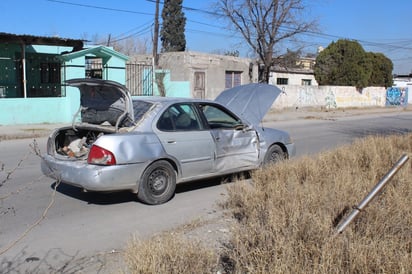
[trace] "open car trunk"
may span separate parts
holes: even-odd
[[[79,159],[87,159],[90,148],[98,138],[104,135],[115,133],[124,128],[134,125],[134,115],[132,102],[130,94],[124,86],[116,82],[112,81],[97,79],[74,79],[66,81],[67,86],[76,87],[80,90],[80,104],[79,111],[74,115],[72,126],[64,127],[54,132],[50,139],[49,149],[55,150],[52,153],[62,159],[69,159],[74,160]]]
[[[87,159],[89,151],[91,147],[97,139],[104,135],[111,134],[116,132],[114,128],[105,128],[97,127],[99,128],[83,126],[81,128],[65,127],[59,129],[54,132],[50,139],[54,141],[54,150],[55,150],[54,154],[60,158],[63,158],[73,160],[83,160]]]

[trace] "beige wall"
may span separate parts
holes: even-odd
[[[361,92],[357,91],[355,87],[341,86],[317,86],[315,82],[310,86],[301,86],[301,78],[314,78],[313,75],[299,74],[288,74],[282,75],[278,73],[273,73],[269,84],[276,84],[276,77],[292,78],[295,84],[283,85],[277,86],[284,91],[275,102],[273,108],[318,107],[333,108],[385,106],[386,100],[386,89],[383,87],[374,87],[364,88]],[[189,83],[191,92],[193,98],[194,82],[194,73],[198,71],[205,72],[205,98],[213,100],[225,88],[225,71],[242,71],[242,84],[246,84],[252,82],[257,82],[257,66],[253,66],[251,77],[249,74],[249,67],[252,60],[230,56],[225,56],[192,52],[175,52],[171,53],[162,53],[160,63],[163,68],[170,70],[171,81],[185,81]],[[142,61],[142,58],[133,60],[134,61]],[[412,96],[408,96],[411,101]],[[149,56],[146,60],[150,61]]]
[[[289,86],[278,86],[284,91],[274,103],[273,107],[280,109],[285,108],[308,107],[342,108],[353,107],[385,106],[386,100],[386,89],[383,87],[371,87],[365,88],[360,92],[353,87],[339,86],[295,86],[287,85]]]
[[[225,84],[225,71],[237,71],[242,72],[241,81],[244,84],[257,81],[257,67],[253,66],[250,72],[250,67],[251,59],[242,58],[231,56],[226,56],[209,54],[194,52],[173,52],[169,53],[162,53],[158,64],[164,68],[170,70],[171,77],[171,81],[186,81],[190,82],[190,87],[193,98],[194,96],[194,78],[195,72],[205,72],[205,98],[214,99],[220,92],[224,90]]]

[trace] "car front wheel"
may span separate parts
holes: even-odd
[[[152,205],[161,204],[166,202],[171,199],[175,192],[176,186],[176,173],[174,169],[170,163],[166,161],[162,160],[163,161],[158,161],[149,166],[144,172],[141,179],[137,195],[138,199],[144,203]]]
[[[264,165],[272,164],[283,160],[286,159],[286,155],[285,153],[280,146],[275,144],[270,147],[266,153],[265,158],[263,164]]]

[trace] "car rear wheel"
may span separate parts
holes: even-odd
[[[139,200],[147,204],[153,205],[157,204],[161,204],[166,202],[171,199],[175,192],[176,186],[176,173],[173,167],[169,162],[162,160],[154,163],[147,168],[143,174],[140,182],[137,196]]]
[[[286,155],[285,153],[279,145],[272,145],[268,150],[265,156],[265,158],[263,164],[266,165],[275,163],[283,160],[286,159]]]

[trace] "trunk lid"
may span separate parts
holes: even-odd
[[[66,81],[67,86],[77,87],[80,92],[80,110],[75,114],[74,121],[79,113],[81,113],[81,122],[86,123],[99,125],[108,124],[116,128],[126,126],[132,126],[134,119],[134,115],[132,101],[130,94],[126,87],[116,82],[107,80],[83,78],[85,79],[73,79]]]

